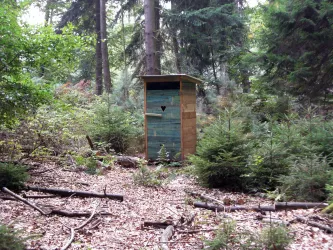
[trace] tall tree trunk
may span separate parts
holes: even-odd
[[[100,19],[101,39],[101,47],[103,66],[103,76],[105,89],[107,93],[111,93],[111,86],[112,88],[111,81],[110,68],[109,64],[108,51],[107,41],[106,20],[106,4],[105,0],[100,0]]]
[[[155,0],[154,12],[155,16],[155,26],[154,37],[156,41],[156,73],[157,75],[161,75],[161,63],[162,45],[160,29],[160,7],[159,0]]]
[[[171,31],[172,40],[174,53],[176,61],[176,68],[178,73],[181,73],[181,62],[179,52],[179,46],[177,36],[177,30],[170,27]],[[171,3],[171,10],[175,10],[176,9],[175,0],[172,0]]]
[[[156,41],[154,37],[154,32],[156,28],[155,21],[155,15],[154,4],[155,0],[144,0],[144,4],[145,24],[145,37],[146,59],[146,74],[151,75],[155,75],[157,74],[156,67]]]
[[[97,95],[101,95],[103,91],[102,72],[102,57],[101,46],[100,19],[100,0],[95,0],[95,19],[96,17],[95,24],[95,29],[97,37],[96,44],[96,73],[95,71],[96,77],[96,93]]]

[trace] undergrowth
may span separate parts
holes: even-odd
[[[24,243],[24,239],[22,239],[18,236],[18,232],[7,227],[8,226],[2,225],[0,223],[0,249],[3,250],[21,250],[25,249]]]
[[[11,190],[18,191],[24,187],[24,182],[28,179],[29,175],[28,175],[26,167],[20,165],[16,165],[11,163],[0,163],[0,189],[4,187],[6,187]]]
[[[261,230],[261,232],[256,233],[244,230],[240,231],[236,229],[236,222],[232,220],[226,220],[221,223],[219,230],[216,233],[215,237],[211,240],[205,241],[206,249],[212,250],[243,249],[247,249],[260,250],[264,249],[271,250],[282,250],[286,248],[292,240],[286,228],[281,226],[277,226],[271,225],[268,227]]]

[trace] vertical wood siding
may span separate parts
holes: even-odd
[[[166,89],[162,90],[146,90],[146,113],[161,114],[163,117],[146,116],[147,136],[147,155],[149,159],[156,159],[158,156],[158,152],[160,149],[162,144],[164,144],[167,152],[169,152],[170,158],[172,158],[181,151],[181,135],[180,112],[180,102],[179,89]],[[164,111],[161,109],[161,105],[166,107]]]

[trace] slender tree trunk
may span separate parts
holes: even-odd
[[[154,37],[154,32],[156,28],[155,23],[155,15],[154,4],[155,0],[144,0],[145,25],[145,37],[146,59],[146,74],[151,75],[155,75],[157,74],[156,67],[156,41]]]
[[[96,18],[95,29],[97,37],[96,44],[96,89],[96,93],[97,95],[101,95],[103,91],[102,72],[102,57],[101,46],[100,19],[100,0],[95,0],[95,16]]]
[[[104,83],[105,89],[107,93],[111,93],[111,88],[112,88],[109,62],[108,53],[107,39],[106,22],[106,4],[105,0],[100,0],[100,20],[101,40],[101,47],[103,66],[103,73]]]
[[[171,31],[172,40],[174,53],[176,61],[176,68],[178,73],[181,73],[181,62],[179,52],[179,46],[177,36],[177,30],[172,27],[170,27]],[[175,10],[176,9],[175,0],[172,0],[171,3],[171,10]]]
[[[161,75],[161,63],[162,45],[160,29],[160,7],[159,0],[155,0],[154,13],[155,11],[155,26],[154,37],[156,41],[156,73],[157,75]]]

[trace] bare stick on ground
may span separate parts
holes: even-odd
[[[303,217],[297,216],[296,215],[296,220],[299,222],[307,224],[311,226],[319,228],[327,232],[328,233],[333,233],[333,228],[319,223],[310,221],[307,219]]]
[[[95,206],[95,207],[92,213],[91,212],[91,216],[79,226],[74,228],[70,228],[71,234],[70,238],[66,244],[62,249],[61,247],[61,250],[65,250],[70,246],[74,239],[75,235],[75,230],[77,230],[81,229],[89,223],[93,218],[96,212],[97,208],[98,207],[100,202]]]
[[[123,201],[123,195],[113,194],[98,193],[92,192],[82,191],[70,190],[60,189],[50,188],[36,187],[30,186],[26,186],[26,189],[29,190],[41,192],[49,193],[67,197],[73,195],[81,197],[90,197],[107,198],[116,200]]]
[[[169,250],[169,248],[167,243],[170,239],[174,233],[174,230],[175,232],[174,226],[171,225],[169,226],[163,231],[160,241],[160,246],[162,250]]]
[[[4,188],[3,186],[2,191],[7,193],[8,194],[12,196],[18,200],[22,201],[24,203],[33,208],[39,212],[43,215],[47,215],[47,213],[46,213],[41,209],[32,203],[28,201],[20,196],[11,191],[5,187]]]

